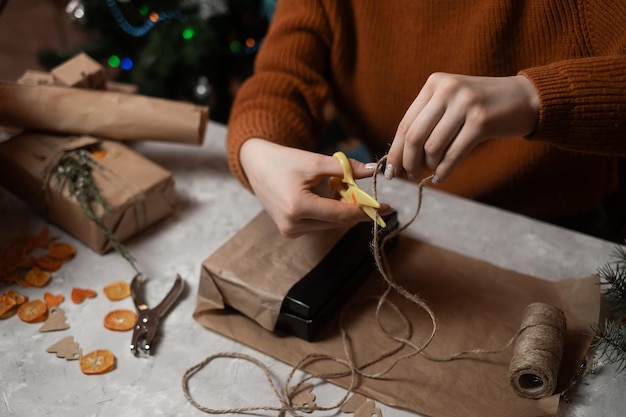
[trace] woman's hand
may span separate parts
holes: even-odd
[[[311,231],[356,225],[359,222],[370,220],[361,209],[352,204],[332,198],[327,181],[329,176],[343,177],[343,171],[340,162],[333,157],[283,146],[261,139],[249,139],[243,145],[240,152],[240,160],[253,190],[267,212],[274,221],[282,235],[289,237],[295,237]],[[350,159],[353,171],[353,178],[358,179],[373,175],[375,167],[358,162]],[[379,211],[382,216],[391,211],[388,205],[383,205]]]
[[[436,73],[431,75],[399,124],[398,128],[388,155],[385,177],[390,179],[398,175],[403,167],[409,177],[418,178],[425,167],[436,174],[432,181],[437,182],[444,180],[467,154],[479,144],[490,139],[516,137],[528,135],[534,131],[538,119],[539,109],[539,99],[534,87],[528,79],[522,76],[500,77],[485,77],[469,76],[441,73]]]

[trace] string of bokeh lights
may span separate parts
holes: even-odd
[[[117,24],[128,34],[135,37],[140,37],[144,36],[159,22],[170,20],[184,20],[184,15],[177,11],[163,11],[159,12],[151,11],[147,5],[140,6],[138,10],[139,14],[147,18],[143,25],[138,26],[134,26],[127,20],[117,4],[117,0],[106,0],[106,3],[110,10]]]
[[[180,11],[162,11],[161,12],[151,11],[147,5],[143,5],[139,7],[138,11],[140,15],[146,17],[146,21],[142,25],[134,26],[127,20],[117,4],[117,0],[106,0],[106,3],[119,27],[126,33],[135,37],[142,37],[146,35],[155,27],[157,23],[168,20],[175,20],[184,21],[185,17]],[[233,55],[252,55],[257,53],[260,47],[262,42],[253,38],[247,38],[243,43],[238,40],[233,40],[228,44],[228,48],[224,48],[224,52]],[[113,68],[120,68],[127,71],[131,70],[134,66],[133,60],[128,57],[120,57],[116,55],[111,55],[107,61],[109,66]],[[189,26],[182,29],[181,36],[186,40],[190,40],[194,38],[195,34],[195,29]]]

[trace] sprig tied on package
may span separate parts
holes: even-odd
[[[83,149],[79,149],[65,154],[58,164],[54,172],[58,187],[61,189],[66,186],[71,196],[75,197],[86,217],[95,222],[101,230],[113,249],[120,253],[130,264],[137,272],[138,270],[135,264],[135,260],[125,246],[118,240],[113,231],[108,228],[101,217],[94,210],[94,206],[101,206],[105,214],[110,213],[110,208],[102,196],[93,178],[93,169],[98,162],[94,159],[89,151]]]
[[[626,368],[626,250],[622,247],[617,247],[613,255],[615,260],[610,262],[599,268],[598,273],[605,287],[603,293],[610,305],[612,317],[605,319],[603,323],[598,325],[592,324],[592,328],[595,333],[592,348],[596,349],[600,358],[604,359],[608,363],[613,363],[617,365],[617,372],[623,372]]]

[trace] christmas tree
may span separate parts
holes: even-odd
[[[64,51],[41,50],[38,59],[43,68],[51,69],[82,51],[107,66],[112,79],[137,85],[140,94],[207,105],[211,108],[211,119],[226,122],[234,95],[240,83],[251,74],[253,62],[267,29],[273,10],[273,0],[70,0],[65,9],[67,16],[93,35],[90,41],[76,49]]]

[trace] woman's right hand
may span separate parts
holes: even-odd
[[[539,118],[539,97],[532,82],[523,76],[495,77],[470,76],[457,74],[436,73],[431,75],[405,114],[400,123],[388,154],[385,177],[390,179],[398,175],[404,169],[409,177],[419,178],[423,169],[427,169],[435,174],[433,182],[443,181],[477,145],[490,139],[519,137],[532,134]]]
[[[333,198],[330,194],[327,180],[329,176],[343,177],[343,171],[340,162],[334,157],[280,145],[261,139],[249,139],[242,146],[240,153],[240,160],[253,191],[277,226],[281,234],[287,237],[295,237],[312,231],[351,226],[361,222],[370,220],[361,209],[355,205]],[[375,167],[350,159],[354,179],[364,178],[373,175]],[[388,205],[380,205],[379,214],[384,215],[392,211]]]

